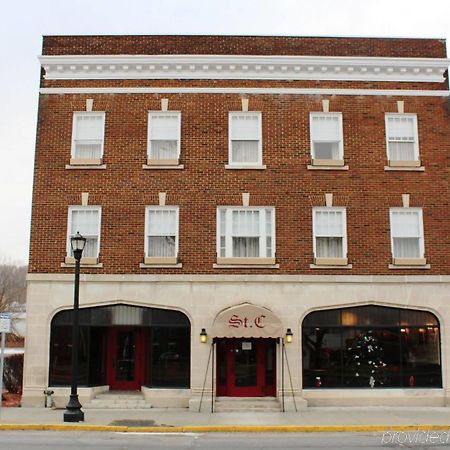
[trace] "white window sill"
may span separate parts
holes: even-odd
[[[264,170],[268,167],[265,165],[239,165],[227,164],[226,166],[225,164],[225,169],[236,170]]]
[[[182,263],[168,264],[156,264],[158,263],[152,264],[140,263],[139,267],[143,269],[152,268],[182,268]]]
[[[168,165],[150,164],[145,164],[141,167],[144,169],[147,170],[170,169],[176,169],[180,170],[184,169],[184,165],[183,164],[171,165],[172,164]]]
[[[430,264],[418,265],[405,265],[393,264],[389,264],[389,269],[394,269],[400,270],[405,269],[409,269],[426,270],[431,268],[431,266]]]
[[[65,169],[82,169],[97,170],[101,170],[106,169],[106,164],[102,164],[100,165],[67,165],[66,164]]]
[[[340,166],[334,166],[316,165],[307,165],[307,169],[310,170],[330,170],[347,171],[349,170],[349,166],[348,165]]]
[[[423,172],[425,171],[425,167],[423,166],[418,166],[414,167],[408,166],[385,166],[384,169],[386,171],[410,171]]]
[[[83,268],[103,268],[103,264],[102,263],[90,264],[81,262],[80,266]],[[61,263],[61,267],[64,268],[73,268],[75,267],[75,263],[67,263],[63,262],[65,263]]]
[[[314,264],[310,264],[310,268],[313,269],[352,269],[352,264],[340,265],[334,265]]]
[[[222,269],[234,269],[238,268],[243,269],[251,268],[262,269],[279,269],[280,265],[278,264],[213,264],[213,268]]]

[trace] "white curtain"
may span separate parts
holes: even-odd
[[[169,257],[176,256],[177,217],[177,210],[163,209],[148,210],[148,257]]]
[[[343,251],[342,238],[338,237],[316,237],[316,257],[323,258],[334,258],[343,257]]]
[[[232,163],[253,163],[257,164],[259,161],[258,149],[259,145],[259,141],[232,141]]]
[[[99,115],[80,115],[75,117],[76,123],[75,127],[76,133],[74,141],[75,141],[75,150],[74,159],[97,159],[101,158],[103,138],[104,133],[103,116]]]
[[[150,159],[178,159],[178,142],[180,134],[180,118],[178,114],[150,114],[149,119]]]
[[[393,240],[393,247],[394,257],[400,258],[417,257],[421,257],[420,250],[420,240],[421,236],[420,217],[418,211],[407,211],[405,208],[405,211],[392,211],[391,216],[391,229]]]
[[[401,116],[393,116],[387,118],[387,128],[389,160],[415,160],[415,123],[413,117]]]
[[[151,140],[151,159],[178,159],[178,154],[177,141],[171,140],[173,141],[167,140]]]
[[[339,159],[341,135],[341,130],[340,121],[338,116],[323,114],[325,115],[315,115],[311,116],[311,132],[313,144],[313,159]]]
[[[74,236],[78,232],[84,237],[86,238],[86,242],[82,257],[98,257],[98,243],[99,221],[99,210],[83,210],[72,210],[71,233],[70,237]]]

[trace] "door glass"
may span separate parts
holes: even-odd
[[[273,361],[274,353],[274,341],[270,339],[271,340],[267,340],[265,347],[266,352],[265,371],[265,378],[266,386],[272,386],[274,383],[274,359]]]
[[[135,335],[133,331],[119,331],[117,334],[117,344],[116,367],[116,381],[133,381],[135,376],[134,374],[135,362]]]
[[[257,358],[255,341],[247,340],[237,340],[235,350],[235,387],[245,387],[256,386],[257,382]]]

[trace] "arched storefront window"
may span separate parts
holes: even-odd
[[[190,388],[190,322],[184,314],[178,311],[120,305],[80,309],[79,320],[80,327],[79,342],[79,385],[90,386],[109,385],[111,389],[123,389],[138,390],[143,385],[149,387],[180,388]],[[72,310],[65,310],[56,314],[51,324],[49,380],[49,386],[70,386],[71,372]]]
[[[303,388],[438,388],[442,386],[440,351],[440,339],[439,322],[433,314],[424,311],[376,306],[363,306],[312,312],[306,316],[302,324],[303,378]]]

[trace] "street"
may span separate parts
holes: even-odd
[[[278,449],[288,450],[293,449],[361,449],[368,450],[386,448],[447,448],[448,444],[435,440],[433,444],[423,445],[418,444],[425,441],[414,441],[414,433],[399,435],[396,441],[385,435],[383,444],[383,433],[250,433],[187,433],[183,434],[173,433],[136,433],[58,432],[2,431],[0,435],[0,450],[36,450],[67,449],[124,450],[159,449],[206,449],[211,450],[228,449],[265,449],[269,450]],[[409,444],[401,442],[408,439]]]

